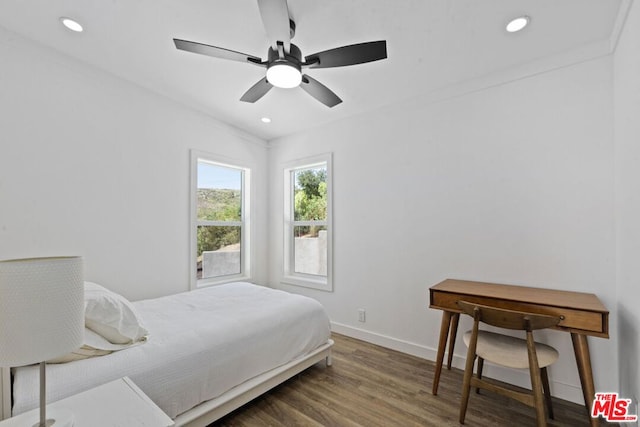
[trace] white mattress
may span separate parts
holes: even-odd
[[[150,334],[147,343],[105,356],[58,365],[47,365],[47,401],[51,402],[127,375],[164,411],[172,418],[202,402],[218,396],[233,387],[253,377],[304,355],[326,342],[330,338],[329,320],[322,306],[316,301],[309,298],[243,282],[238,282],[155,299],[134,302]],[[39,378],[37,365],[15,369],[13,388],[13,415],[38,407]]]

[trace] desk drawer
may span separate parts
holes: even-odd
[[[576,310],[562,307],[543,305],[492,298],[487,298],[480,296],[435,291],[431,293],[431,308],[460,312],[457,301],[461,300],[513,310],[544,314],[550,314],[560,316],[562,319],[557,328],[574,330],[591,335],[604,336],[608,336],[608,331],[604,329],[607,323],[603,317],[603,313],[580,310]]]

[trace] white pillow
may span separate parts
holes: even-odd
[[[106,355],[113,352],[104,350],[94,349],[89,346],[84,345],[78,349],[63,356],[51,359],[46,362],[49,364],[61,364],[75,361],[82,360],[94,357]]]
[[[95,347],[87,343],[87,337],[91,335],[95,335],[96,339],[92,340],[100,343],[100,339],[106,343],[109,344],[104,338],[96,334],[87,328],[85,326],[85,332],[84,334],[85,338],[82,346],[74,351],[59,357],[48,360],[47,363],[54,364],[58,364],[100,356],[106,355],[112,353],[114,350],[107,347],[103,349],[99,346]]]
[[[144,339],[148,332],[134,306],[125,298],[97,284],[90,282],[85,282],[85,326],[100,335],[113,344],[132,344]]]
[[[78,349],[62,356],[48,360],[47,363],[53,363],[58,364],[100,356],[103,356],[119,350],[133,347],[146,342],[146,336],[137,342],[128,344],[114,344],[108,341],[102,336],[85,327],[83,345]]]

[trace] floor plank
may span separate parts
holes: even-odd
[[[462,371],[456,369],[444,370],[441,377],[438,396],[434,396],[430,393],[435,363],[338,334],[334,334],[333,367],[326,367],[321,362],[211,425],[208,427],[309,426],[367,427],[376,426],[459,426],[458,419]],[[471,395],[465,422],[465,426],[535,426],[535,410],[520,403],[488,392]],[[550,427],[589,426],[589,419],[584,406],[553,398],[555,420],[548,420]]]

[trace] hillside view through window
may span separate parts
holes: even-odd
[[[197,279],[205,279],[242,273],[242,204],[243,170],[219,165],[203,161],[198,161],[198,168],[196,196],[197,200]]]

